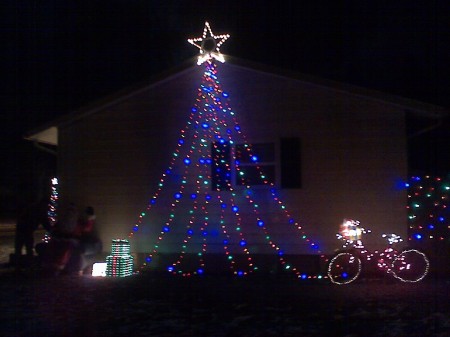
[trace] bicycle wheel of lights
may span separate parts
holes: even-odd
[[[341,252],[334,256],[329,263],[327,272],[328,276],[332,283],[342,285],[351,283],[357,279],[361,272],[361,268],[362,264],[360,259],[355,255],[351,253],[347,252]]]
[[[422,280],[427,274],[429,270],[429,261],[425,254],[415,249],[408,249],[399,254],[394,260],[391,267],[394,277],[395,277],[403,282],[418,282]]]

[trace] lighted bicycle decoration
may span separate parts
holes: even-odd
[[[390,275],[403,282],[419,282],[426,276],[429,270],[429,261],[425,254],[415,249],[409,248],[399,251],[394,248],[395,245],[403,240],[397,234],[383,234],[382,237],[386,238],[388,245],[383,251],[379,251],[369,252],[365,247],[362,241],[362,235],[372,232],[361,227],[359,221],[351,220],[344,220],[337,238],[344,241],[343,250],[339,251],[329,262],[327,272],[329,278],[333,283],[341,285],[348,284],[358,279],[364,266],[374,263],[378,269],[385,273]]]

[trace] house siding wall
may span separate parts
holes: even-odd
[[[397,183],[406,178],[407,170],[405,118],[403,109],[381,101],[336,90],[228,64],[217,66],[223,89],[230,94],[230,103],[249,142],[278,142],[281,137],[300,137],[302,145],[302,189],[280,189],[278,193],[293,217],[302,225],[305,232],[313,241],[318,243],[322,252],[329,253],[340,246],[335,236],[342,218],[356,218],[375,232],[367,241],[373,247],[381,245],[380,233],[391,232],[406,236],[406,191],[398,188]],[[163,82],[129,98],[60,128],[59,172],[62,204],[72,201],[80,206],[93,205],[97,211],[99,229],[104,243],[118,237],[126,237],[157,188],[157,184],[168,164],[176,145],[180,130],[185,126],[202,77],[202,67],[193,67],[170,80]],[[259,200],[259,188],[255,188],[255,200],[261,203],[273,238],[289,253],[296,254],[315,253],[286,220],[278,205],[262,194]],[[149,215],[133,241],[134,251],[150,252],[164,220],[163,215],[171,207],[166,207],[157,214]],[[253,253],[273,253],[260,230],[254,223],[252,210],[242,210],[242,226]],[[160,251],[178,252],[183,235],[173,232],[166,235]],[[210,237],[211,251],[223,251],[218,234],[216,239]],[[162,205],[170,205],[170,200],[159,200]],[[192,245],[203,238],[193,238]],[[244,189],[236,188],[238,194]]]

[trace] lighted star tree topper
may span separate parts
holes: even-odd
[[[198,56],[198,60],[197,64],[200,65],[207,60],[215,59],[223,63],[225,62],[224,56],[220,52],[220,47],[230,36],[229,34],[215,35],[213,34],[208,22],[205,22],[205,25],[202,36],[197,38],[189,39],[188,38],[188,42],[200,49],[200,55]]]
[[[228,39],[229,35],[214,35],[206,22],[202,37],[187,40],[200,49],[198,64],[203,64],[205,68],[197,94],[186,125],[180,131],[177,143],[169,164],[159,180],[158,186],[147,207],[140,215],[129,235],[130,240],[147,225],[156,226],[160,225],[161,229],[142,268],[153,262],[156,255],[168,244],[165,238],[171,236],[171,242],[178,241],[178,257],[165,268],[171,273],[184,276],[201,275],[208,270],[207,254],[211,252],[222,251],[224,262],[233,274],[243,276],[258,270],[254,255],[262,244],[267,250],[275,253],[283,269],[294,272],[299,279],[322,278],[322,275],[307,275],[288,261],[282,242],[276,232],[283,230],[305,244],[315,253],[319,253],[319,246],[309,238],[278,195],[275,185],[260,162],[259,156],[247,140],[229,102],[229,94],[222,89],[214,60],[225,61],[218,49]],[[253,189],[254,180],[249,178],[244,162],[252,164],[255,169],[259,187]],[[187,263],[188,257],[196,256],[195,263]],[[276,210],[276,224],[270,216]]]

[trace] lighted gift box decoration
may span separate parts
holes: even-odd
[[[107,256],[106,261],[106,276],[111,277],[124,277],[132,275],[133,271],[133,257],[130,253],[130,244],[128,240],[120,239],[112,240],[112,250],[111,255]]]

